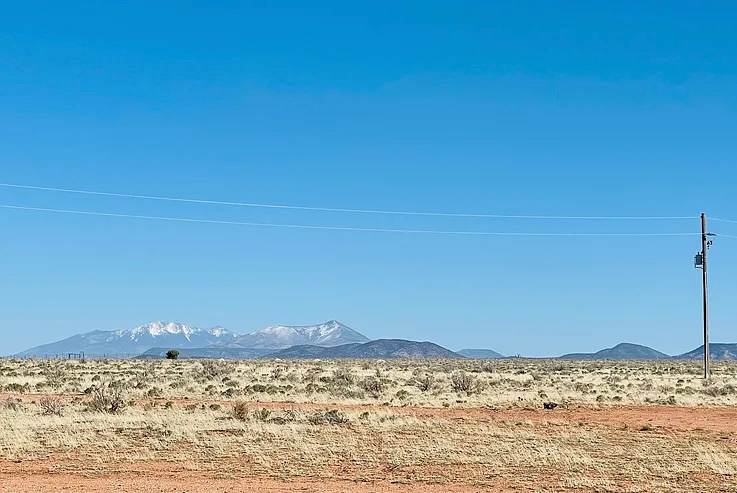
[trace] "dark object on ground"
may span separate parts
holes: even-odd
[[[167,352],[165,356],[167,360],[168,359],[173,360],[178,359],[179,355],[180,354],[178,350],[172,349],[168,351]]]
[[[545,402],[543,405],[545,410],[553,410],[560,405],[554,402]]]

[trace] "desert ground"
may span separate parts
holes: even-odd
[[[0,492],[60,491],[185,492],[239,491],[402,492],[550,491],[737,491],[737,364],[717,363],[709,385],[702,382],[698,361],[628,362],[533,360],[241,361],[156,360],[56,361],[0,359]]]

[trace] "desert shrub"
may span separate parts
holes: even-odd
[[[162,389],[158,387],[154,386],[147,391],[145,395],[150,398],[157,398],[163,396],[163,389]]]
[[[205,360],[200,362],[200,367],[199,372],[201,376],[207,379],[212,379],[231,373],[235,370],[235,364],[231,362],[214,360]]]
[[[175,360],[179,358],[180,353],[178,350],[172,349],[168,351],[167,351],[165,357],[166,355],[166,359],[173,360]]]
[[[246,402],[236,402],[233,406],[231,413],[232,417],[240,421],[248,421],[248,407]]]
[[[368,376],[360,382],[360,387],[370,394],[375,398],[378,398],[384,389],[384,385],[381,379],[372,376]]]
[[[271,375],[270,375],[272,380],[280,380],[284,378],[285,368],[282,366],[275,366],[271,371]]]
[[[265,422],[268,421],[270,414],[271,416],[271,411],[266,408],[262,408],[253,412],[253,416],[257,421],[261,421]]]
[[[349,422],[349,420],[345,414],[336,410],[329,410],[324,414],[325,420],[330,424],[344,424]]]
[[[8,384],[3,388],[7,392],[16,393],[20,393],[22,394],[27,392],[30,388],[30,387],[27,383],[23,385],[22,385],[18,383],[15,382]]]
[[[0,406],[4,410],[17,412],[23,410],[23,404],[21,400],[17,399],[7,398]]]
[[[315,383],[318,377],[322,373],[322,369],[318,367],[314,367],[307,369],[302,378],[302,382],[310,384]]]
[[[155,373],[151,365],[147,365],[141,370],[143,371],[136,372],[131,381],[133,387],[137,389],[146,389],[151,383],[155,377]]]
[[[354,377],[349,368],[339,367],[333,371],[332,381],[335,385],[344,386],[348,386],[354,384]]]
[[[45,382],[46,386],[56,389],[63,387],[67,377],[67,372],[63,365],[59,364],[48,364],[43,369],[42,373],[46,380]]]
[[[475,381],[476,377],[463,371],[459,371],[451,375],[451,387],[454,391],[459,392],[471,392]]]
[[[113,414],[117,414],[123,411],[126,406],[126,393],[125,386],[120,382],[113,381],[109,383],[93,387],[91,391],[91,398],[87,405],[89,411]]]
[[[311,424],[316,425],[328,424],[337,425],[345,424],[349,422],[349,420],[345,414],[336,410],[330,410],[321,414],[320,412],[315,413],[308,418],[308,420]]]
[[[38,404],[42,414],[45,415],[51,415],[62,416],[64,411],[65,407],[64,403],[58,398],[52,397],[44,397],[40,399]]]

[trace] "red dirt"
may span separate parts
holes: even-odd
[[[16,493],[43,491],[77,492],[83,491],[156,492],[210,492],[255,491],[270,493],[295,491],[336,493],[353,492],[406,492],[410,493],[433,492],[464,493],[486,491],[519,491],[520,483],[513,478],[494,476],[490,470],[485,475],[484,484],[463,484],[464,472],[452,470],[450,476],[459,478],[459,483],[440,484],[392,482],[390,470],[380,481],[358,482],[349,471],[343,480],[339,472],[331,479],[300,478],[279,478],[251,475],[243,468],[223,466],[216,471],[195,470],[195,465],[174,461],[150,461],[121,464],[113,461],[93,464],[66,455],[18,462],[0,460],[0,493]],[[527,421],[545,425],[575,426],[580,423],[602,427],[611,430],[639,430],[646,424],[667,433],[688,434],[719,434],[719,438],[737,442],[737,407],[622,406],[616,407],[577,407],[553,410],[510,408],[502,409],[480,408],[462,408],[390,407],[378,405],[313,404],[276,402],[251,402],[251,408],[290,409],[302,411],[333,409],[355,412],[390,412],[394,414],[467,421],[474,423]],[[700,480],[705,489],[699,491],[736,491],[723,486],[719,477],[705,477]],[[534,475],[544,482],[543,471],[519,471],[523,475],[529,476],[522,491],[540,490]],[[174,400],[175,406],[208,404],[218,402],[227,406],[230,402],[213,400]],[[32,395],[11,395],[27,402],[42,397]],[[155,401],[138,401],[137,406]],[[0,400],[10,396],[0,394]],[[156,400],[162,405],[167,400]]]
[[[219,475],[191,470],[179,464],[160,461],[139,462],[132,466],[118,466],[113,470],[95,472],[86,470],[82,473],[54,472],[60,460],[69,462],[69,458],[61,459],[50,459],[22,462],[0,461],[0,493],[13,493],[47,491],[62,492],[98,491],[103,492],[111,491],[137,493],[150,492],[167,493],[194,492],[211,493],[246,491],[270,493],[295,492],[314,492],[335,493],[356,492],[361,493],[376,492],[397,493],[401,492],[414,493],[465,493],[485,491],[512,491],[499,481],[492,485],[477,486],[438,484],[412,484],[388,481],[366,482],[336,479],[321,480],[305,478],[281,479],[255,476],[251,477],[224,477],[227,473]]]
[[[276,410],[315,411],[329,409],[357,412],[372,411],[420,417],[435,417],[449,419],[466,419],[483,422],[488,420],[505,421],[529,420],[534,422],[545,421],[557,421],[593,423],[610,426],[620,426],[637,427],[648,423],[652,426],[673,430],[682,431],[702,430],[707,431],[733,433],[737,432],[737,407],[715,406],[686,407],[682,406],[649,405],[631,406],[610,406],[592,407],[583,405],[546,411],[542,409],[473,407],[436,408],[412,406],[392,406],[363,404],[274,402],[247,401],[248,405],[254,409],[265,408]],[[215,399],[144,399],[137,401],[137,405],[152,403],[164,404],[169,401],[180,407],[192,404],[208,404],[217,403],[228,407],[234,402]],[[0,394],[0,400],[11,398],[20,399],[27,402],[40,400],[44,394]],[[62,399],[85,398],[85,396],[64,395]]]

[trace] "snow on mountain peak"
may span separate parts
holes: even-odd
[[[274,325],[239,337],[235,343],[242,347],[259,347],[282,348],[297,345],[308,344],[329,346],[355,342],[367,342],[368,338],[335,320],[331,320],[320,324],[300,326]]]
[[[221,337],[224,335],[228,334],[228,330],[222,327],[218,326],[209,330],[210,334],[216,337]]]
[[[172,322],[164,322],[158,321],[137,327],[131,331],[131,339],[136,339],[144,334],[154,337],[156,337],[167,334],[181,334],[189,340],[193,333],[201,331],[200,330],[185,324],[183,324]]]
[[[59,341],[30,349],[25,353],[41,355],[71,352],[84,352],[90,355],[120,355],[133,356],[138,355],[154,347],[183,348],[192,348],[226,344],[231,343],[237,336],[223,327],[216,327],[209,329],[203,329],[181,323],[157,321],[142,325],[135,328],[110,331],[98,330],[75,335]]]

